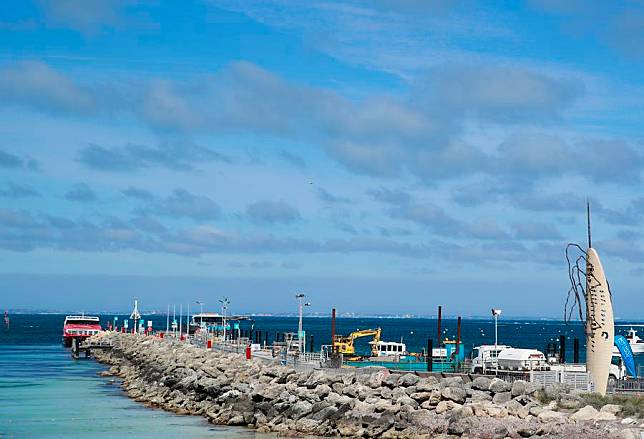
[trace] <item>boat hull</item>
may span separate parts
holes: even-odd
[[[598,254],[595,249],[589,248],[587,252],[586,299],[586,335],[587,357],[587,369],[591,376],[595,385],[595,391],[605,396],[607,386],[613,348],[614,334],[614,321],[611,297],[604,271]]]

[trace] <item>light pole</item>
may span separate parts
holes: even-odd
[[[204,303],[200,301],[196,301],[195,303],[199,305],[200,305],[200,328],[203,329],[203,309]]]
[[[491,311],[494,318],[495,324],[495,345],[494,353],[496,360],[496,369],[498,375],[498,347],[497,349],[498,341],[498,317],[501,315],[502,311],[501,309],[496,309],[492,308]]]
[[[305,345],[306,341],[305,337],[303,333],[303,306],[311,306],[311,303],[307,302],[303,302],[306,296],[302,293],[298,293],[295,297],[299,303],[299,311],[298,334],[298,348],[300,352],[305,352]]]
[[[219,300],[219,301],[222,305],[222,316],[223,336],[223,340],[225,343],[226,339],[226,313],[227,307],[230,303],[230,300],[224,297],[224,298]]]

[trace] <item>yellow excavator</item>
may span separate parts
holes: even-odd
[[[371,343],[372,355],[377,356],[377,345],[380,340],[381,334],[381,328],[372,329],[360,330],[353,332],[347,336],[335,335],[333,342],[333,350],[347,356],[356,356],[354,341],[359,338],[373,336],[373,343]]]

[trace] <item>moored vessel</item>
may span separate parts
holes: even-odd
[[[630,327],[625,338],[629,343],[633,354],[644,354],[644,340],[639,337],[636,330]]]
[[[96,334],[102,330],[99,317],[95,316],[75,315],[66,316],[64,323],[62,340],[65,347],[70,347],[74,338],[82,340]]]

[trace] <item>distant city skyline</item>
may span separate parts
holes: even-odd
[[[513,316],[561,317],[569,285],[564,249],[568,242],[586,243],[585,199],[593,204],[593,241],[609,277],[617,318],[640,318],[644,307],[644,197],[642,181],[644,166],[644,6],[631,2],[557,2],[542,0],[472,2],[361,0],[310,2],[279,0],[153,2],[130,0],[7,0],[0,14],[0,309],[126,309],[135,295],[154,309],[201,299],[213,305],[224,295],[241,311],[289,312],[297,306],[293,295],[303,290],[312,301],[312,312],[325,312],[334,306],[343,312],[429,314],[442,303],[451,315],[483,315],[494,306]]]

